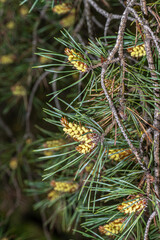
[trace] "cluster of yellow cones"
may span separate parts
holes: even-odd
[[[140,195],[133,196],[127,201],[123,202],[118,206],[118,210],[121,212],[126,214],[139,213],[143,210],[144,210],[147,204],[147,202],[146,198],[139,194]],[[116,219],[103,226],[99,226],[99,232],[104,235],[111,236],[115,234],[117,234],[123,230],[124,226],[124,224],[125,218],[118,218],[120,219]]]
[[[65,51],[65,53],[68,57],[68,61],[71,62],[72,65],[78,70],[82,72],[85,72],[86,71],[88,67],[87,64],[83,62],[84,57],[83,56],[81,53],[77,53],[76,51],[72,49],[66,48]]]
[[[84,154],[88,153],[97,145],[96,140],[97,134],[93,133],[93,130],[91,129],[85,128],[87,127],[82,126],[79,124],[68,122],[66,118],[62,118],[61,121],[62,126],[64,126],[63,131],[68,135],[74,139],[76,141],[81,143],[76,147],[76,149],[79,153]]]
[[[133,57],[138,58],[144,56],[146,56],[146,53],[144,44],[140,44],[142,45],[138,45],[134,47],[130,48],[127,49],[127,50],[131,55]]]

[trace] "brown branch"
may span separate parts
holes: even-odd
[[[74,29],[73,35],[79,32],[83,26],[83,25],[85,21],[85,12],[83,12],[82,16],[78,23]]]
[[[92,6],[95,10],[103,16],[107,18],[108,18],[110,13],[109,13],[103,9],[98,6],[93,0],[88,0],[88,1]],[[114,14],[112,16],[113,19],[121,19],[122,15]],[[128,17],[128,20],[133,21],[134,21],[134,18]],[[133,1],[134,0],[130,1],[133,2]]]
[[[135,0],[131,0],[123,13],[123,15],[121,17],[121,21],[119,27],[118,34],[115,46],[114,47],[108,57],[106,63],[105,61],[104,65],[106,68],[116,53],[119,49],[120,45],[123,40],[123,37],[126,25],[128,19],[128,15],[129,11],[128,8],[134,4]]]
[[[88,67],[88,71],[92,69],[94,69],[98,67],[102,67],[105,62],[108,62],[108,59],[106,60],[105,61],[92,66],[91,65],[89,69]],[[117,58],[110,60],[109,64],[110,63],[111,64],[119,61],[119,58]]]
[[[44,72],[37,80],[35,83],[35,85],[33,87],[29,98],[27,111],[26,116],[26,133],[29,134],[30,134],[30,117],[32,109],[33,101],[33,99],[37,90],[39,85],[41,82],[50,72]]]
[[[144,26],[144,33],[146,37],[145,40],[145,47],[148,64],[150,71],[151,76],[154,81],[154,105],[155,109],[154,112],[154,117],[153,126],[157,128],[158,129],[160,129],[159,125],[160,117],[160,103],[159,101],[160,93],[159,89],[157,89],[159,85],[157,80],[158,78],[157,74],[155,72],[155,66],[152,52],[151,48],[150,39],[150,32]],[[160,165],[160,155],[159,157],[160,149],[160,135],[159,131],[155,130],[154,131],[154,160],[155,166],[154,170],[155,178],[155,191],[158,197],[159,197],[159,181],[160,169],[159,171]],[[145,0],[141,0],[141,6],[142,10],[146,16],[148,13],[146,3],[146,1]],[[144,19],[143,20],[146,26],[149,26],[148,20]]]
[[[108,36],[107,35],[107,34],[111,20],[112,20],[112,14],[109,14],[105,24],[104,31],[104,37]],[[107,43],[107,39],[105,37],[105,43]]]
[[[147,168],[145,167],[141,161],[141,158],[137,150],[133,145],[127,135],[125,131],[123,126],[120,121],[119,118],[117,111],[108,93],[105,86],[104,79],[105,74],[106,70],[106,68],[104,67],[102,67],[101,76],[101,85],[107,99],[109,104],[110,108],[111,109],[117,123],[123,135],[131,149],[135,156],[142,169],[146,172],[147,172]]]
[[[148,236],[150,225],[152,221],[157,214],[155,210],[150,216],[147,222],[147,223],[144,235],[144,240],[148,240]]]
[[[88,35],[91,40],[94,40],[93,33],[93,24],[91,16],[90,8],[90,4],[89,4],[88,0],[84,0],[84,6],[85,12],[85,16],[87,24],[88,31]]]
[[[104,25],[100,24],[102,23],[98,21],[95,16],[92,16],[92,20],[99,28],[104,29]]]
[[[13,140],[13,134],[9,127],[7,125],[4,121],[0,115],[0,124],[1,128],[5,131],[6,135]]]
[[[157,48],[159,55],[160,57],[160,48],[158,44],[158,43],[160,40],[156,35],[155,37],[155,35],[149,26],[144,23],[142,19],[141,19],[133,8],[130,7],[128,8],[129,10],[132,14],[138,21],[143,27],[145,30],[149,31],[149,33],[150,33],[155,45]]]

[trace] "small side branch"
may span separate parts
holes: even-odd
[[[26,131],[28,135],[30,132],[30,117],[32,109],[33,101],[33,99],[37,90],[39,85],[41,82],[50,72],[44,72],[37,80],[35,84],[32,89],[32,91],[29,98],[28,107],[26,115]]]
[[[145,41],[145,47],[148,64],[150,71],[151,76],[154,81],[154,108],[155,106],[154,113],[154,117],[153,126],[159,129],[160,113],[160,105],[159,96],[160,98],[159,84],[157,80],[158,78],[157,74],[155,72],[155,66],[152,52],[150,40],[150,33],[148,29],[144,27],[144,33],[146,37],[144,43]],[[155,191],[158,197],[159,197],[159,181],[160,169],[159,171],[160,165],[160,159],[159,155],[160,149],[159,144],[160,146],[160,135],[159,131],[155,130],[154,131],[154,160],[155,166],[154,170],[155,178]],[[146,3],[146,1],[145,0],[141,0],[141,6],[142,10],[146,16],[148,13]],[[148,19],[147,21],[144,17],[143,21],[145,25],[149,28],[149,26]],[[158,200],[157,203],[158,205]]]
[[[94,40],[93,33],[93,24],[91,16],[90,7],[89,2],[88,4],[88,0],[84,0],[85,13],[86,23],[87,21],[88,32],[89,38],[92,40]]]
[[[95,10],[103,16],[107,18],[108,18],[108,17],[110,13],[109,13],[103,9],[98,6],[93,0],[88,0],[88,1],[92,6]],[[113,19],[121,19],[122,17],[122,15],[114,14],[112,16]],[[128,20],[133,21],[134,21],[134,18],[128,17]],[[134,0],[130,1],[133,2],[133,1]]]
[[[0,117],[0,126],[5,132],[8,137],[12,139],[13,137],[12,131],[10,129],[3,120],[1,116]]]

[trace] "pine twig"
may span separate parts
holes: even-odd
[[[125,27],[127,22],[129,11],[130,10],[128,10],[130,6],[132,6],[134,4],[135,0],[131,0],[123,13],[123,15],[121,17],[121,21],[119,27],[118,34],[115,46],[114,47],[108,57],[106,63],[105,61],[104,66],[106,66],[107,67],[109,63],[112,59],[116,53],[119,49],[119,47],[122,41],[123,41],[123,37],[125,29]]]
[[[108,36],[107,35],[107,34],[111,20],[112,20],[112,14],[109,14],[105,24],[104,31],[104,37]],[[105,43],[107,43],[107,39],[105,37]]]
[[[26,133],[29,134],[30,134],[30,117],[32,109],[33,101],[33,99],[37,90],[39,85],[41,82],[50,72],[44,72],[37,80],[35,83],[35,85],[33,87],[29,98],[27,111],[26,116]]]
[[[92,20],[99,28],[104,29],[104,27],[101,23],[101,22],[98,21],[95,16],[92,16]]]
[[[147,223],[144,235],[144,240],[148,240],[148,236],[150,225],[152,221],[157,214],[155,210],[150,216],[147,222]]]
[[[83,26],[83,25],[85,21],[85,12],[83,12],[82,16],[78,23],[74,29],[73,35],[79,32]]]
[[[159,129],[160,113],[160,109],[159,111],[160,105],[159,99],[160,95],[160,92],[158,88],[157,90],[158,85],[159,85],[157,81],[158,77],[156,73],[155,72],[155,68],[152,51],[151,49],[150,38],[150,34],[148,30],[143,25],[144,29],[144,33],[146,37],[145,40],[145,47],[148,64],[150,71],[151,76],[154,81],[154,104],[155,108],[154,113],[154,117],[153,126]],[[160,149],[159,144],[160,146],[160,135],[159,131],[155,130],[154,131],[154,160],[155,166],[154,170],[155,178],[155,191],[158,197],[159,197],[159,181],[160,169],[159,171],[160,165],[160,159],[159,155]],[[142,10],[146,16],[148,13],[146,3],[146,1],[144,0],[142,0],[140,1]],[[149,25],[148,20],[144,19],[143,20],[144,24],[149,27]]]
[[[88,31],[88,35],[91,40],[94,40],[93,33],[93,24],[91,16],[90,8],[90,4],[89,4],[88,0],[84,0],[85,15],[86,20],[87,24]]]
[[[107,18],[108,18],[108,17],[110,13],[109,13],[103,9],[98,6],[93,0],[88,0],[88,1],[92,6],[95,10],[103,16]],[[114,14],[112,16],[113,19],[121,19],[122,15]],[[134,18],[128,17],[128,20],[133,21],[134,21]]]
[[[136,19],[137,21],[138,19],[138,22],[142,25],[145,30],[149,31],[150,34],[152,38],[154,43],[157,48],[159,55],[160,57],[160,48],[158,44],[158,43],[160,40],[156,35],[155,37],[155,35],[151,29],[148,25],[144,24],[143,20],[141,19],[133,8],[130,7],[128,8],[129,10]]]
[[[9,138],[13,139],[13,134],[9,127],[7,125],[3,120],[1,116],[0,117],[0,125],[3,130],[4,130],[6,134]]]
[[[146,172],[147,172],[147,169],[146,168],[141,161],[141,158],[137,150],[133,145],[127,135],[119,119],[119,117],[116,109],[106,89],[104,82],[105,71],[106,71],[105,67],[103,67],[101,73],[101,85],[107,99],[109,103],[110,109],[111,109],[117,123],[123,135],[131,149],[135,156],[142,169]]]

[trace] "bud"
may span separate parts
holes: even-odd
[[[31,138],[27,138],[26,141],[27,146],[28,145],[32,143],[32,139]]]
[[[19,11],[21,16],[26,16],[27,15],[29,11],[27,7],[26,6],[22,6]]]
[[[69,182],[57,182],[53,180],[54,181],[50,181],[52,182],[50,183],[53,188],[54,186],[54,191],[65,193],[72,193],[78,190],[79,186],[77,183]]]
[[[66,48],[65,51],[65,53],[68,57],[68,61],[71,62],[76,69],[81,71],[84,72],[86,71],[88,67],[86,63],[82,62],[82,59],[84,59],[84,56],[80,53],[78,53],[72,49]]]
[[[22,97],[26,96],[27,93],[25,88],[21,85],[20,84],[16,84],[16,85],[11,87],[12,94],[15,96]]]
[[[64,140],[60,139],[57,140],[47,141],[43,144],[43,147],[48,148],[54,148],[52,149],[46,150],[44,151],[44,155],[49,156],[50,156],[55,152],[53,151],[57,151],[61,149],[61,146],[65,144]]]
[[[40,56],[39,60],[41,64],[44,64],[50,62],[50,59],[46,57],[42,56]]]
[[[62,195],[58,192],[53,190],[49,192],[47,196],[50,201],[52,201],[57,199]]]
[[[120,218],[118,219],[117,219],[103,226],[99,226],[99,232],[104,235],[109,236],[114,235],[112,234],[117,234],[123,230],[123,227],[122,227],[124,220],[124,218]]]
[[[93,163],[89,163],[85,168],[85,170],[87,173],[91,172],[91,171],[93,168],[94,164]]]
[[[68,16],[64,17],[60,22],[60,24],[64,27],[69,27],[73,25],[74,25],[76,16],[76,10],[74,9],[72,9]]]
[[[120,161],[127,157],[131,154],[132,154],[132,153],[131,149],[127,150],[123,149],[110,149],[108,152],[108,157],[113,160],[118,161]]]
[[[131,55],[133,57],[140,58],[138,57],[146,56],[146,53],[144,44],[143,44],[133,47],[127,49],[127,50]]]
[[[0,64],[5,64],[3,65],[8,64],[12,64],[14,61],[15,56],[12,54],[7,54],[9,55],[4,55],[0,57]]]
[[[141,195],[137,195],[132,197],[131,196],[130,200],[124,202],[120,205],[118,206],[118,210],[123,213],[128,214],[139,212],[143,210],[146,206],[147,205],[147,201],[146,198],[145,198]]]
[[[16,157],[15,157],[11,159],[9,163],[9,167],[13,170],[15,170],[16,169],[18,165],[18,161]]]
[[[7,29],[11,30],[14,29],[15,25],[14,21],[9,21],[6,25]]]
[[[62,118],[61,120],[61,124],[64,126],[63,131],[68,135],[74,139],[75,141],[80,142],[79,146],[76,147],[76,150],[80,153],[84,154],[90,152],[97,144],[98,139],[98,135],[95,133],[93,133],[93,130],[77,124],[76,123],[72,123],[67,121],[66,118]]]
[[[94,164],[93,163],[89,163],[85,168],[85,172],[88,173],[90,173],[92,171],[91,175],[94,175],[95,171],[95,168],[93,171]]]
[[[70,11],[71,9],[71,5],[70,5],[66,3],[62,3],[62,4],[55,5],[52,9],[52,11],[58,14],[64,14]]]

